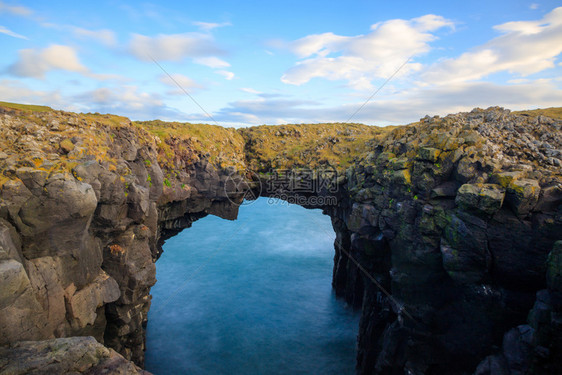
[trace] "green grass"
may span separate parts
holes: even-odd
[[[365,152],[369,147],[367,142],[374,139],[378,139],[389,132],[393,127],[384,128],[359,124],[332,123],[316,124],[280,125],[273,126],[267,125],[237,129],[246,141],[246,158],[252,169],[261,172],[265,172],[270,168],[315,168],[325,166],[329,166],[339,169],[344,169],[352,163],[354,158]]]
[[[207,159],[213,164],[222,168],[233,166],[239,169],[248,168],[257,172],[266,172],[271,168],[316,168],[329,166],[342,170],[352,165],[357,158],[370,151],[391,132],[394,138],[399,138],[409,130],[408,126],[390,126],[384,128],[359,124],[336,123],[285,125],[266,125],[237,129],[205,124],[195,124],[155,120],[132,122],[143,142],[149,144],[155,138],[158,150],[158,160],[162,167],[169,171],[174,171],[196,162],[201,159]],[[108,157],[109,143],[119,128],[131,126],[130,119],[116,115],[93,113],[80,113],[77,117],[85,127],[79,130],[66,126],[63,119],[59,132],[64,138],[81,137],[86,148],[100,160]],[[59,113],[46,106],[32,105],[4,102],[0,101],[0,107],[22,111],[16,115],[42,126],[46,120],[42,117],[54,116],[59,117]],[[545,108],[532,110],[513,112],[516,114],[534,116],[542,115],[562,120],[562,108]],[[52,112],[49,116],[36,116],[36,112]],[[414,139],[410,153],[418,146],[419,140]],[[5,144],[0,140],[0,149],[13,146]],[[414,154],[404,154],[405,158],[414,158]],[[61,112],[60,117],[64,118],[70,114]],[[86,131],[87,137],[83,133],[84,129],[95,129]],[[57,152],[57,146],[49,152]],[[145,164],[150,167],[150,159]]]
[[[13,109],[28,111],[37,112],[46,112],[53,111],[53,109],[47,106],[34,105],[22,104],[0,101],[0,107],[3,107]]]
[[[517,114],[533,116],[537,116],[542,115],[556,119],[561,120],[562,120],[562,107],[553,107],[549,108],[531,110],[519,111],[512,112],[516,114]]]
[[[139,127],[158,137],[161,141],[158,145],[160,149],[159,155],[159,161],[168,166],[168,169],[173,169],[173,160],[177,155],[177,151],[192,154],[194,160],[199,157],[209,154],[209,160],[216,165],[222,168],[229,166],[234,166],[237,168],[245,168],[244,161],[244,140],[240,134],[233,128],[225,128],[220,126],[205,124],[198,124],[174,122],[167,122],[159,120],[154,120],[150,121],[135,121],[134,125]]]

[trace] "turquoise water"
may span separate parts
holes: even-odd
[[[238,221],[228,221],[212,216],[202,219],[166,242],[163,254],[157,263],[157,283],[152,289],[153,300],[147,330],[146,369],[157,375],[188,374],[354,374],[356,337],[359,315],[334,296],[331,289],[331,279],[334,235],[329,218],[317,210],[308,210],[296,205],[269,204],[267,198],[260,198],[252,204],[241,206]]]

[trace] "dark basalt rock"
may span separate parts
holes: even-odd
[[[363,374],[405,373],[420,374],[462,374],[475,371],[479,374],[558,373],[562,354],[558,339],[560,327],[555,318],[549,318],[551,300],[561,301],[553,291],[536,302],[531,314],[533,325],[524,325],[537,291],[545,287],[545,274],[557,284],[557,254],[553,250],[547,264],[547,256],[556,241],[562,239],[561,172],[557,163],[542,163],[542,157],[522,150],[547,139],[554,148],[562,149],[562,137],[557,120],[546,124],[511,114],[501,109],[491,109],[437,119],[428,118],[421,124],[392,132],[348,172],[344,205],[352,210],[335,210],[334,228],[338,236],[352,239],[344,249],[336,252],[337,294],[349,298],[358,294],[356,285],[363,285],[363,301],[358,350],[358,373]],[[340,264],[347,264],[346,249],[369,274],[357,273],[364,281],[358,284],[356,267],[343,268]],[[383,233],[388,259],[376,258],[382,247],[377,233]],[[388,297],[370,281],[372,276],[393,296]],[[539,331],[544,344],[536,344]],[[503,343],[503,352],[493,353]],[[485,355],[490,355],[483,363],[478,364]],[[348,268],[349,275],[341,274]]]
[[[562,361],[560,357],[562,350],[562,322],[560,318],[562,310],[562,299],[556,277],[560,275],[562,247],[562,241],[557,241],[548,257],[547,264],[547,289],[537,291],[536,300],[533,307],[530,311],[527,319],[528,323],[511,329],[504,335],[502,347],[499,353],[489,356],[478,365],[475,375],[532,374],[558,374],[562,372]]]

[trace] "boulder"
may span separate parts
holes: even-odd
[[[493,184],[463,184],[458,190],[455,202],[462,209],[467,211],[490,216],[497,212],[502,206],[505,195],[505,191],[501,186]]]
[[[137,222],[140,222],[147,216],[149,208],[150,202],[149,198],[150,196],[150,192],[148,188],[142,186],[135,183],[132,183],[129,187],[127,199],[128,207],[128,217],[132,219]]]
[[[73,150],[74,150],[75,146],[73,142],[69,139],[68,138],[61,141],[59,145],[62,151],[67,154]]]
[[[22,264],[14,259],[7,259],[9,260],[0,261],[0,308],[3,308],[11,304],[26,291],[29,286],[29,280]]]
[[[52,331],[49,330],[47,317],[42,307],[35,298],[31,284],[22,264],[13,259],[0,260],[0,333],[0,345],[10,343],[17,340],[26,339],[30,340],[45,337],[52,335]],[[2,368],[1,363],[0,359],[0,368]]]
[[[93,325],[96,319],[96,313],[97,309],[105,304],[116,301],[120,295],[119,287],[116,281],[103,271],[94,281],[67,298],[67,309],[72,321],[71,323],[75,329],[85,328],[88,324]]]
[[[0,347],[0,367],[2,374],[19,375],[39,375],[64,374],[73,375],[78,374],[99,375],[104,374],[127,375],[151,375],[146,371],[142,370],[111,349],[105,347],[92,337],[71,337],[40,341],[27,341],[15,343],[8,347]]]
[[[518,216],[524,216],[530,213],[537,204],[541,189],[538,181],[529,179],[519,179],[511,182],[508,187],[507,190],[506,202],[510,205]]]
[[[429,147],[423,147],[419,149],[417,157],[418,160],[422,160],[432,162],[436,162],[439,158],[439,156],[441,152],[441,150],[435,148]]]

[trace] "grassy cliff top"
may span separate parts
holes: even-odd
[[[542,116],[546,116],[555,119],[562,120],[562,107],[550,107],[550,108],[530,110],[518,111],[512,112],[516,114],[532,116],[532,117],[542,115]]]
[[[275,126],[265,125],[238,129],[239,133],[243,136],[246,142],[246,159],[250,169],[266,173],[268,169],[283,168],[315,168],[323,166],[329,166],[339,169],[343,169],[350,165],[357,156],[362,154],[367,150],[369,141],[380,138],[396,127],[389,126],[384,128],[359,124],[333,123],[318,124],[281,125]]]
[[[30,168],[50,173],[69,172],[77,165],[87,160],[93,160],[116,167],[118,157],[112,149],[112,145],[117,134],[123,131],[134,131],[135,128],[127,118],[114,115],[90,114],[80,114],[55,110],[47,106],[27,105],[14,103],[0,102],[0,185],[15,176],[13,172],[19,168]],[[137,142],[144,143],[151,142],[151,138],[148,133],[139,131],[136,136]]]
[[[160,120],[154,120],[150,121],[137,121],[132,123],[157,137],[157,143],[160,150],[161,157],[169,164],[172,160],[173,156],[172,154],[178,152],[178,147],[183,148],[188,148],[192,153],[195,158],[203,156],[208,158],[214,164],[223,168],[227,166],[234,166],[238,168],[245,168],[244,161],[244,140],[240,134],[233,128],[226,128],[216,125],[173,122],[167,122]]]
[[[36,159],[38,164],[41,159],[52,159],[52,163],[94,155],[97,160],[108,160],[114,134],[120,131],[135,131],[142,143],[154,142],[161,166],[170,171],[186,168],[204,157],[220,168],[234,166],[239,169],[247,169],[266,173],[270,168],[313,168],[328,166],[344,169],[382,143],[395,143],[399,135],[418,125],[378,127],[359,124],[334,123],[287,125],[265,125],[237,129],[211,125],[174,122],[167,122],[159,120],[131,122],[128,118],[109,114],[75,113],[60,111],[45,106],[0,102],[0,112],[5,114],[0,127],[0,151],[22,161]],[[546,108],[512,113],[532,118],[541,115],[562,120],[562,108]]]
[[[0,101],[0,107],[8,108],[13,109],[32,112],[46,112],[53,111],[53,109],[47,106],[21,104],[8,102]]]
[[[171,159],[175,144],[181,143],[183,148],[189,148],[197,155],[206,155],[210,161],[221,167],[232,166],[265,172],[271,168],[281,168],[304,167],[315,168],[323,165],[327,165],[342,169],[350,165],[354,158],[366,151],[368,141],[388,133],[393,127],[381,128],[359,124],[343,124],[339,123],[286,125],[266,125],[237,129],[205,124],[195,124],[155,120],[134,122],[134,124],[148,131],[159,139],[159,147],[165,149],[164,159]]]

